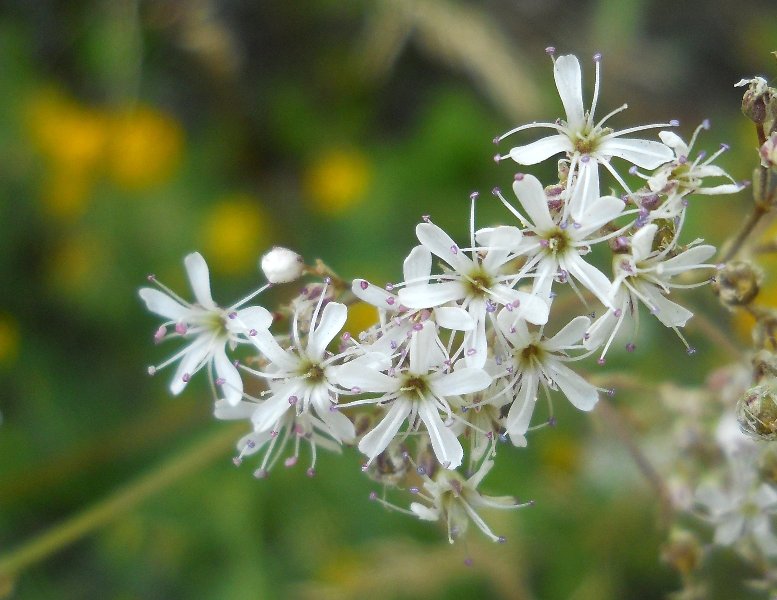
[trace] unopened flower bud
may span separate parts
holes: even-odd
[[[751,79],[741,79],[734,87],[741,87],[747,85],[748,88],[743,97],[742,104],[742,113],[756,124],[763,124],[767,118],[767,109],[771,100],[773,90],[769,88],[765,79],[760,77],[755,77]]]
[[[762,273],[752,262],[741,260],[728,262],[718,274],[715,284],[715,288],[722,304],[728,307],[748,305],[753,301],[759,292]]]
[[[294,281],[300,277],[304,270],[304,262],[301,256],[295,252],[289,249],[281,247],[275,247],[262,257],[260,266],[265,276],[270,283],[286,283]]]
[[[761,165],[766,168],[777,168],[777,132],[773,132],[759,150],[759,154],[761,159]]]
[[[773,384],[765,384],[752,387],[743,394],[738,401],[736,406],[737,420],[741,430],[747,435],[754,438],[770,441],[777,440],[777,397]]]
[[[684,529],[674,528],[670,533],[669,540],[661,547],[661,556],[662,560],[684,576],[688,576],[696,570],[701,562],[702,554],[702,548],[695,534]]]

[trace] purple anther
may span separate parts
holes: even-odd
[[[544,239],[541,239],[539,243],[543,248],[547,248],[549,245],[549,244],[548,240]]]
[[[470,199],[472,200],[476,200],[479,196],[479,192],[475,191],[473,191],[469,196]]]
[[[609,397],[613,397],[615,394],[615,390],[614,388],[610,388],[605,391],[605,392]]]
[[[468,356],[472,356],[476,354],[476,349],[472,348],[471,348],[466,351],[466,355]]]
[[[156,367],[152,366],[150,366],[147,368],[147,372],[149,376],[153,376],[155,375],[157,370]]]
[[[600,62],[602,59],[602,54],[598,52],[594,54],[593,57],[594,62]]]
[[[225,379],[221,377],[217,377],[214,382],[215,384],[216,385],[221,386],[225,384],[226,382],[226,380]]]
[[[253,337],[257,335],[258,334],[258,330],[251,328],[248,333],[249,337]]]
[[[311,467],[307,469],[306,474],[310,479],[316,475],[316,472],[314,468]]]
[[[419,489],[418,487],[410,487],[408,491],[412,494],[418,494],[420,490]]]
[[[362,290],[366,290],[369,286],[369,283],[365,280],[361,280],[359,284],[359,285]]]
[[[369,465],[370,464],[366,463],[360,467],[363,472],[365,472],[369,469]]]
[[[377,494],[375,491],[371,491],[369,495],[369,500],[373,501],[377,499]]]
[[[188,329],[187,323],[179,322],[175,324],[175,330],[177,334],[181,335],[185,335]]]
[[[573,224],[573,228],[578,229],[580,229],[582,226],[582,224],[578,222],[574,222]]]
[[[495,154],[493,158],[494,162],[498,164],[499,164],[502,159],[501,155],[497,154]]]
[[[386,303],[391,306],[392,306],[395,304],[396,300],[396,298],[392,296],[391,296],[386,299]]]
[[[450,251],[455,255],[458,254],[459,250],[458,246],[454,244],[450,247]]]
[[[191,374],[187,373],[184,373],[181,378],[183,382],[187,383],[189,382],[191,378]]]
[[[393,290],[395,286],[391,283],[387,283],[384,287],[386,291],[391,291]]]
[[[257,479],[266,479],[268,475],[268,471],[265,469],[261,468],[254,471],[253,476]]]
[[[293,395],[288,398],[288,403],[293,406],[294,404],[295,406],[298,401],[298,397],[295,395]],[[276,434],[277,436],[277,431]]]
[[[499,187],[494,187],[491,191],[492,195],[496,196],[498,197],[501,193],[501,191]]]
[[[430,215],[423,215],[422,218],[423,221],[426,222],[430,222]]]
[[[298,459],[297,456],[290,456],[284,460],[284,466],[288,468],[293,466],[296,465]]]
[[[679,120],[675,119],[673,119],[669,121],[669,125],[673,127],[678,127],[680,124]]]
[[[556,50],[556,48],[552,46],[548,46],[545,50],[545,53],[552,56],[553,55],[555,54]]]
[[[240,367],[240,363],[239,359],[237,359],[232,362],[232,363],[235,368],[239,368]]]
[[[723,151],[727,151],[730,149],[730,145],[726,143],[722,143],[721,142],[720,147]]]
[[[237,312],[233,311],[227,314],[228,318],[233,320],[237,318]]]
[[[590,160],[590,156],[586,154],[581,157],[580,160],[581,163],[588,163]]]
[[[630,342],[628,343],[627,343],[625,347],[627,352],[634,352],[636,347],[634,343]]]
[[[166,334],[167,331],[165,326],[163,325],[164,326],[160,326],[154,334],[153,338],[155,342],[156,343],[160,343]]]
[[[361,388],[357,386],[353,386],[351,389],[351,392],[355,394],[360,394],[362,390],[361,389]]]
[[[469,557],[467,558],[465,558],[463,562],[465,566],[470,567],[473,565],[473,559]]]
[[[279,432],[275,430],[271,430],[270,433],[271,438],[276,438],[279,434]]]
[[[638,172],[638,168],[634,165],[632,165],[628,170],[628,172],[632,175],[636,175]]]
[[[423,323],[414,323],[412,327],[413,330],[416,331],[420,331],[422,330],[424,326]]]
[[[352,337],[350,332],[344,332],[341,337],[342,341],[348,342],[351,338]]]
[[[506,543],[506,538],[503,536],[498,536],[497,541],[498,543],[502,544]]]
[[[517,181],[521,181],[525,178],[525,174],[521,173],[516,173],[514,176],[514,180]]]
[[[256,444],[253,440],[248,440],[246,444],[246,446],[250,449],[251,449],[255,448]]]
[[[240,466],[242,463],[242,458],[239,456],[235,456],[237,457],[233,457],[232,461],[235,466]]]
[[[622,315],[623,314],[622,309],[619,308],[614,310],[614,315],[616,318],[620,318]]]
[[[156,280],[156,276],[153,274],[148,274],[147,276],[147,280],[150,282],[154,282]]]
[[[597,364],[601,366],[602,365],[604,365],[606,361],[605,360],[603,357],[599,357],[601,358],[597,359]]]
[[[691,346],[687,348],[687,351],[686,351],[689,356],[694,355],[697,351],[698,350],[694,347]]]

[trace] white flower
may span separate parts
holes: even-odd
[[[467,310],[475,324],[474,329],[466,332],[464,337],[465,357],[467,366],[482,367],[487,359],[486,325],[487,316],[494,313],[499,306],[512,305],[517,316],[538,324],[548,322],[549,304],[532,295],[511,288],[519,281],[504,265],[516,257],[522,238],[520,230],[514,227],[498,227],[487,232],[488,244],[483,247],[475,247],[474,242],[470,257],[439,227],[427,221],[416,226],[416,234],[422,245],[449,265],[452,271],[430,277],[435,283],[409,285],[399,291],[399,298],[402,304],[411,308],[436,307],[452,302],[460,303],[461,307]]]
[[[672,288],[684,288],[704,285],[706,281],[696,284],[678,284],[671,282],[675,276],[696,269],[714,268],[716,266],[703,262],[715,254],[715,247],[708,245],[694,245],[683,251],[673,255],[676,250],[676,239],[664,249],[653,250],[653,242],[658,229],[656,224],[652,223],[641,228],[631,237],[631,254],[617,254],[613,260],[614,279],[612,291],[612,309],[597,320],[586,334],[585,347],[592,350],[605,343],[599,362],[603,363],[604,357],[625,316],[635,316],[639,302],[643,302],[662,324],[675,330],[685,325],[693,313],[665,297]]]
[[[338,453],[341,451],[339,444],[331,438],[329,427],[322,421],[309,412],[298,415],[292,411],[287,411],[278,423],[277,430],[255,430],[241,437],[237,444],[238,454],[233,460],[238,467],[245,457],[264,451],[264,455],[259,467],[253,472],[256,478],[265,478],[276,463],[287,446],[293,440],[293,453],[284,459],[284,466],[289,467],[296,465],[299,458],[300,442],[307,442],[311,450],[311,462],[306,474],[311,477],[315,475],[317,448],[321,448]],[[235,407],[219,399],[216,403],[214,414],[217,419],[228,420],[251,419],[257,408],[257,402],[241,401]]]
[[[301,256],[295,252],[289,249],[281,247],[274,247],[262,257],[260,265],[262,271],[267,279],[271,283],[285,283],[294,281],[300,277],[303,273],[305,268],[304,262]]]
[[[758,484],[753,465],[740,460],[741,464],[733,465],[731,473],[733,478],[728,487],[709,483],[702,484],[695,493],[696,502],[703,507],[705,519],[715,526],[714,543],[727,546],[749,538],[769,557],[777,556],[777,541],[771,526],[771,519],[777,512],[777,491],[767,483]]]
[[[186,256],[184,262],[191,287],[196,299],[195,303],[187,302],[159,283],[151,275],[149,279],[160,285],[163,291],[151,288],[140,288],[139,294],[149,310],[167,319],[159,328],[155,337],[159,341],[167,336],[167,327],[172,326],[175,330],[169,337],[178,336],[189,342],[184,348],[159,366],[149,368],[150,375],[176,361],[180,362],[170,385],[170,392],[175,395],[180,393],[194,374],[207,364],[216,374],[215,382],[221,389],[225,399],[231,404],[238,404],[243,394],[243,384],[237,369],[227,355],[226,348],[233,347],[268,329],[272,322],[272,315],[261,306],[240,307],[267,287],[261,288],[239,302],[227,308],[218,307],[212,299],[207,263],[199,253],[193,253]]]
[[[470,478],[465,479],[457,471],[440,470],[433,480],[425,476],[423,488],[426,493],[414,490],[427,504],[413,502],[409,508],[419,519],[429,521],[443,521],[447,527],[448,539],[450,543],[465,534],[471,520],[488,538],[495,542],[505,543],[505,537],[495,535],[478,513],[481,508],[509,509],[520,508],[534,504],[532,502],[520,503],[514,496],[501,496],[497,497],[484,495],[477,488],[493,466],[493,461],[489,459],[483,461],[479,469]]]
[[[340,366],[336,371],[335,377],[339,384],[352,391],[381,394],[376,398],[357,401],[351,404],[373,403],[390,406],[381,421],[360,440],[358,448],[368,457],[368,465],[386,448],[399,431],[403,423],[408,420],[411,430],[417,429],[422,422],[429,435],[436,458],[445,468],[454,469],[461,464],[463,456],[462,446],[449,426],[444,423],[440,415],[441,410],[451,420],[452,414],[449,398],[483,389],[491,383],[491,378],[483,369],[467,367],[450,371],[433,322],[427,320],[413,334],[409,343],[408,364],[388,369],[388,374],[381,372],[383,367],[375,362],[365,363],[358,359]]]
[[[601,197],[587,202],[586,209],[576,218],[569,216],[576,212],[576,195],[562,210],[552,216],[542,184],[534,176],[517,174],[512,188],[528,216],[528,220],[499,194],[499,198],[505,205],[526,227],[520,252],[527,256],[527,261],[516,277],[522,277],[533,269],[535,273],[532,293],[543,300],[550,301],[552,282],[557,278],[565,282],[569,275],[591,292],[606,306],[611,306],[611,283],[603,273],[585,261],[582,256],[590,251],[591,246],[615,236],[618,231],[594,239],[594,235],[601,228],[621,215],[625,205],[621,199],[610,196]]]
[[[312,410],[327,427],[331,436],[339,441],[350,441],[354,436],[354,427],[349,419],[335,409],[338,397],[338,389],[331,380],[332,368],[342,355],[327,356],[326,348],[342,328],[347,318],[347,309],[344,304],[330,302],[322,308],[324,296],[323,292],[311,318],[309,332],[304,336],[300,326],[300,312],[307,308],[301,303],[293,315],[291,345],[288,349],[283,349],[269,331],[262,331],[250,339],[269,362],[269,366],[262,372],[244,367],[247,372],[272,382],[267,398],[257,406],[251,417],[257,432],[278,432],[287,412],[291,411],[300,416]]]
[[[565,153],[570,159],[570,176],[582,169],[591,172],[578,176],[581,180],[591,177],[598,190],[598,172],[595,166],[601,163],[628,192],[628,186],[610,164],[611,158],[618,157],[642,168],[653,169],[672,159],[672,151],[660,142],[622,137],[643,130],[676,125],[676,123],[643,125],[617,131],[604,127],[604,123],[613,115],[627,108],[625,104],[607,115],[597,123],[593,120],[599,94],[601,57],[598,53],[594,58],[596,66],[594,94],[590,110],[585,111],[583,106],[581,69],[577,57],[570,55],[561,56],[554,60],[554,76],[557,89],[566,113],[566,121],[560,120],[550,123],[532,123],[518,127],[496,138],[495,143],[514,133],[533,128],[549,128],[558,132],[526,145],[513,147],[507,155],[520,165],[531,165],[539,163],[556,154]],[[582,157],[590,157],[594,162],[585,163]],[[497,161],[507,157],[496,155]]]
[[[598,389],[562,363],[580,359],[569,355],[567,351],[582,349],[581,340],[591,321],[586,317],[576,317],[551,338],[545,338],[540,331],[530,332],[522,320],[515,320],[508,311],[503,310],[497,317],[500,333],[508,356],[502,358],[502,366],[506,368],[505,374],[509,386],[515,388],[514,400],[505,420],[505,428],[513,443],[519,446],[526,446],[525,436],[536,404],[539,384],[546,388],[559,389],[577,409],[590,412],[598,401]]]
[[[695,159],[691,161],[691,152],[701,130],[709,130],[709,122],[705,120],[694,132],[688,145],[675,133],[668,131],[659,131],[659,137],[674,153],[674,160],[663,165],[650,176],[646,177],[648,186],[653,193],[672,194],[683,197],[689,194],[716,195],[739,192],[744,186],[736,182],[721,168],[712,164],[728,147],[725,143],[714,153],[707,157],[705,152],[700,152]],[[732,183],[704,187],[704,179],[709,177],[724,177]],[[658,209],[654,218],[671,218],[675,214],[665,214],[666,210]],[[631,172],[636,174],[636,169],[632,168]]]

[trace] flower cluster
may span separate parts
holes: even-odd
[[[264,288],[224,310],[212,301],[205,262],[199,254],[188,255],[185,262],[197,303],[189,304],[166,289],[143,288],[140,293],[150,310],[167,319],[154,338],[182,337],[186,345],[164,364],[179,362],[170,390],[177,394],[202,366],[209,366],[218,419],[247,419],[252,430],[239,441],[236,463],[260,453],[256,477],[265,477],[281,456],[288,467],[297,463],[302,445],[310,447],[309,475],[314,475],[317,449],[339,450],[342,445],[355,445],[364,456],[363,470],[384,488],[375,500],[424,520],[444,521],[451,541],[464,533],[470,521],[493,541],[502,541],[479,516],[478,509],[528,506],[511,496],[490,497],[478,490],[503,441],[526,447],[532,431],[554,422],[553,400],[560,395],[581,411],[591,411],[604,392],[570,365],[595,355],[590,362],[602,364],[627,319],[634,324],[627,349],[634,350],[641,304],[657,322],[678,332],[693,315],[675,301],[675,289],[704,284],[716,268],[709,261],[715,249],[696,240],[683,244],[681,234],[690,195],[729,193],[741,188],[712,162],[719,155],[690,157],[699,127],[688,145],[675,133],[660,130],[657,140],[628,137],[640,131],[677,126],[672,122],[613,130],[604,123],[625,105],[598,121],[593,120],[599,93],[601,55],[595,55],[596,81],[591,109],[584,110],[581,66],[575,55],[554,57],[556,83],[566,119],[517,127],[494,141],[542,126],[555,133],[496,156],[529,167],[559,154],[558,179],[545,186],[533,174],[518,172],[512,180],[513,200],[495,188],[494,197],[505,206],[507,224],[479,229],[474,223],[479,194],[470,195],[469,239],[462,245],[426,216],[416,228],[418,243],[404,259],[403,281],[383,286],[358,278],[348,285],[321,265],[307,268],[291,250],[274,249],[260,262],[271,284],[288,283],[307,273],[323,276],[274,314],[258,306],[242,307]],[[353,302],[364,302],[377,308],[376,323],[364,331],[340,334]],[[388,502],[387,492],[404,489],[417,499],[405,509]],[[601,194],[603,177],[619,191]],[[709,186],[706,179],[722,177],[730,183]],[[612,267],[601,267],[601,254],[610,254]],[[686,280],[689,271],[698,273],[695,284]],[[536,409],[540,395],[548,408]]]

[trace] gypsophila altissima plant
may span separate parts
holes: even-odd
[[[389,283],[341,279],[321,262],[309,267],[295,251],[274,247],[260,261],[267,282],[238,303],[223,308],[212,299],[206,259],[194,252],[184,260],[195,301],[184,300],[155,279],[139,292],[148,309],[165,320],[153,336],[156,342],[174,340],[179,344],[170,357],[148,371],[153,374],[170,366],[170,392],[178,395],[198,372],[210,381],[217,419],[244,420],[247,432],[237,443],[236,464],[249,463],[256,478],[266,478],[280,461],[288,468],[303,460],[308,476],[315,475],[317,453],[353,447],[363,455],[363,472],[380,486],[370,497],[376,502],[419,519],[441,523],[452,543],[473,525],[493,541],[505,542],[484,520],[486,510],[529,507],[533,502],[486,494],[484,481],[504,445],[527,446],[542,427],[555,423],[554,403],[567,401],[579,411],[591,411],[609,390],[584,375],[605,363],[608,351],[625,336],[627,350],[636,349],[639,319],[652,319],[675,332],[690,354],[694,351],[681,332],[693,314],[683,303],[682,289],[706,284],[722,268],[714,247],[683,235],[684,224],[695,195],[733,193],[743,188],[714,162],[725,148],[709,156],[693,151],[698,136],[710,126],[705,120],[685,143],[672,121],[613,130],[606,124],[624,105],[598,119],[601,55],[594,55],[595,84],[589,109],[584,101],[582,69],[578,57],[548,51],[564,115],[514,128],[494,140],[497,144],[518,143],[495,156],[512,178],[512,192],[494,188],[492,198],[470,195],[469,238],[457,241],[425,215],[415,229],[418,244],[406,252],[400,281]],[[716,538],[731,540],[740,496],[699,495],[716,527]],[[360,301],[376,307],[376,323],[364,331],[343,331],[350,305]],[[477,206],[483,202],[499,202],[504,208],[504,221],[496,227],[477,227]],[[264,288],[281,284],[290,288],[291,301],[270,311],[261,306]],[[543,182],[530,172],[533,165],[556,160],[559,178]],[[773,135],[760,152],[764,163],[773,164]],[[769,529],[761,520],[747,525],[761,541]],[[757,493],[752,501],[771,508],[771,495]],[[550,134],[532,141],[531,134],[541,128]],[[526,497],[530,490],[508,490]],[[302,291],[292,291],[305,278]]]

